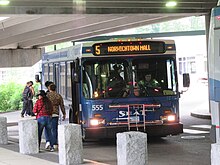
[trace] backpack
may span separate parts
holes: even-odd
[[[23,93],[22,94],[23,99],[27,100],[31,98],[31,92],[30,88],[26,86],[24,89]]]

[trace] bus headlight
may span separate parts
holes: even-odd
[[[170,122],[174,122],[176,120],[176,116],[174,115],[168,115],[167,117],[167,121]]]
[[[90,125],[93,126],[97,126],[104,125],[105,124],[105,120],[101,118],[93,118],[91,119],[90,120]]]
[[[160,116],[160,118],[163,122],[167,123],[165,122],[175,122],[176,120],[176,115],[174,114],[168,114],[164,116]]]
[[[91,119],[90,121],[90,125],[93,126],[98,126],[99,124],[99,123],[98,119]]]

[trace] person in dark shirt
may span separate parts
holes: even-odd
[[[34,95],[34,91],[33,86],[32,88],[33,83],[34,82],[31,81],[27,82],[25,87],[22,93],[23,108],[21,113],[21,117],[24,117],[24,115],[29,115],[34,116],[34,113],[32,112],[33,108],[33,102],[32,100]]]
[[[113,67],[114,69],[110,74],[110,75],[107,82],[107,92],[110,97],[119,97],[123,96],[124,91],[125,87],[125,83],[123,78],[120,75],[120,71],[121,73],[122,66],[115,64]]]
[[[35,114],[33,112],[33,98],[35,94],[35,92],[33,86],[33,81],[30,81],[30,86],[29,87],[31,91],[31,93],[30,97],[28,101],[29,102],[28,105],[29,106],[28,113],[29,116],[35,116]]]

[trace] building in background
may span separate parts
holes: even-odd
[[[41,61],[40,61],[33,66],[31,67],[20,67],[4,68],[0,68],[0,85],[3,84],[10,82],[15,82],[19,84],[26,84],[26,82],[31,80],[32,81],[34,82],[35,80],[35,74],[38,73],[41,68]]]

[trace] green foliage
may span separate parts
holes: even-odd
[[[160,23],[156,24],[149,25],[136,28],[136,33],[140,34],[143,33],[155,33],[170,32],[187,31],[200,30],[204,30],[205,28],[205,20],[204,16],[200,16],[202,17],[190,17],[174,20]]]
[[[73,44],[71,41],[69,41],[67,42],[56,44],[56,50],[63,49],[61,48],[66,48],[74,45]],[[50,52],[55,50],[55,45],[50,45],[45,47],[45,52]]]
[[[17,110],[21,109],[22,102],[21,101],[22,97],[22,93],[24,86],[19,84],[13,83],[15,82],[11,82],[7,84],[0,85],[0,112],[5,112],[10,111]]]
[[[34,83],[34,87],[35,95],[37,94],[40,84],[41,83]]]

